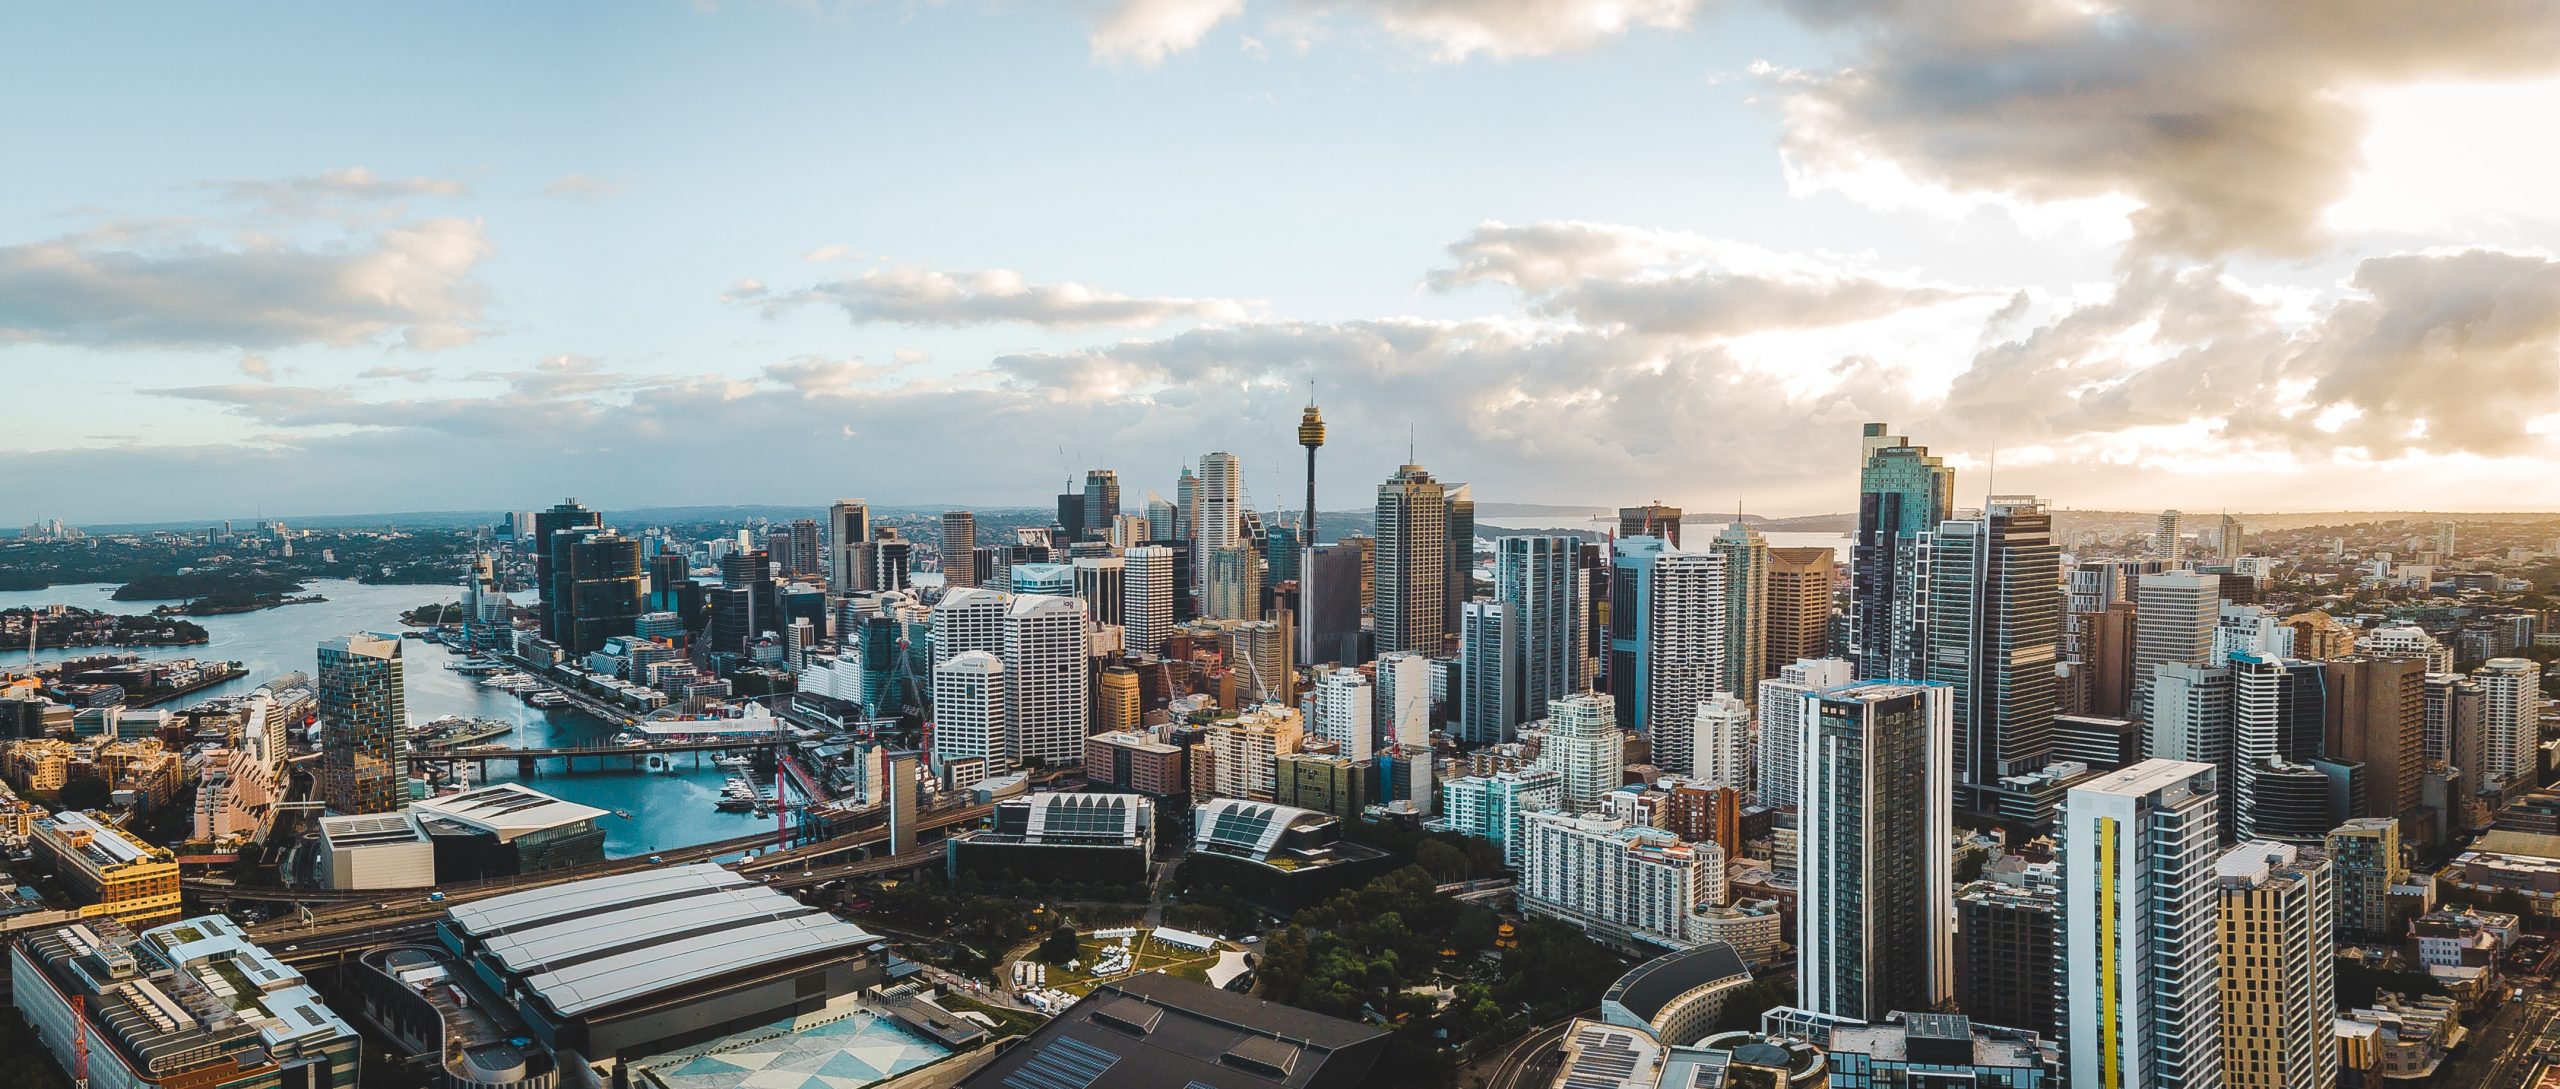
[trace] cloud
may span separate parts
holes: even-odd
[[[416,383],[421,383],[431,380],[435,373],[427,368],[379,365],[358,372],[357,377],[361,379],[376,380],[396,379]]]
[[[242,374],[259,380],[272,382],[274,378],[273,372],[267,360],[262,356],[252,353],[244,353],[238,361],[238,367]]]
[[[232,347],[257,350],[300,344],[344,346],[381,342],[429,351],[465,343],[484,332],[487,291],[474,272],[495,250],[476,221],[440,218],[391,227],[335,245],[300,245],[263,237],[226,244],[109,229],[0,247],[0,342],[65,344],[95,347]]]
[[[1585,50],[1638,29],[1678,30],[1690,24],[1700,0],[1297,0],[1264,5],[1284,12],[1269,20],[1287,36],[1305,40],[1343,22],[1425,51],[1436,61],[1456,62],[1480,55],[1500,59]],[[1217,26],[1246,15],[1246,0],[1115,0],[1102,11],[1088,42],[1095,59],[1157,65],[1170,55],[1192,50]],[[1260,48],[1260,39],[1247,38],[1247,50]]]
[[[600,200],[620,195],[625,190],[621,182],[608,178],[574,172],[554,179],[544,185],[542,192],[547,196],[580,200]]]
[[[1152,326],[1178,320],[1240,320],[1248,314],[1245,304],[1224,298],[1134,297],[1101,291],[1074,283],[1040,284],[1028,282],[1020,273],[1002,269],[968,272],[944,272],[900,265],[777,295],[756,279],[741,280],[722,296],[724,301],[757,305],[770,315],[811,303],[839,306],[856,324],[883,323],[940,327],[959,327],[1001,323],[1020,323],[1052,328],[1104,326]]]
[[[803,261],[811,263],[820,263],[860,256],[849,247],[842,244],[827,244],[815,248],[804,254]]]
[[[224,199],[258,205],[270,213],[294,217],[351,218],[351,205],[396,204],[411,198],[459,198],[471,195],[470,186],[458,180],[426,177],[385,178],[362,166],[324,171],[317,175],[267,179],[233,179],[204,183]]]
[[[2233,252],[2303,256],[2327,245],[2322,211],[2346,194],[2358,170],[2366,117],[2354,91],[2435,79],[2486,80],[2527,76],[2560,68],[2560,2],[2513,0],[2447,7],[2384,2],[2144,0],[2118,4],[2070,4],[2039,0],[1795,0],[1791,9],[1816,27],[1847,32],[1854,44],[1846,65],[1828,73],[1774,72],[1788,124],[1782,147],[1792,175],[1805,187],[1836,187],[1874,203],[1991,202],[2024,209],[2071,204],[2124,209],[2140,250],[2204,258]]]

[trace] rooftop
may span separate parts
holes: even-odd
[[[442,818],[497,835],[500,840],[512,840],[525,834],[599,818],[607,811],[559,799],[514,782],[503,782],[472,790],[413,802],[411,808],[421,819]]]
[[[1155,973],[1101,985],[1021,1044],[1001,1055],[961,1083],[964,1089],[1147,1089],[1209,1084],[1225,1089],[1255,1088],[1322,1089],[1357,1084],[1383,1049],[1386,1034],[1373,1028]]]
[[[1689,949],[1656,957],[1637,965],[1616,981],[1604,995],[1602,1002],[1619,1004],[1638,1019],[1650,1023],[1674,998],[1707,984],[1739,976],[1748,979],[1748,971],[1734,947],[1721,942],[1711,942]]]

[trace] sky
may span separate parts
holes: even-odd
[[[2560,84],[2560,0],[2417,6],[2388,0],[1775,0],[898,0],[768,4],[146,7],[23,4],[0,11],[12,140],[0,197],[0,524],[472,509],[739,503],[1037,505],[1094,466],[1117,468],[1133,505],[1211,449],[1238,453],[1260,506],[1296,505],[1304,483],[1293,427],[1312,390],[1332,428],[1320,465],[1323,505],[1356,508],[1408,456],[1487,501],[1612,506],[1649,500],[1783,516],[1854,510],[1858,427],[1883,420],[1958,466],[1960,493],[2034,493],[2066,508],[2550,510],[2560,499]]]

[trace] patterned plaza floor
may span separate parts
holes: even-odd
[[[948,1051],[876,1014],[857,1011],[841,1019],[776,1036],[788,1027],[779,1023],[703,1046],[694,1058],[642,1062],[648,1080],[667,1089],[857,1089],[943,1058]]]

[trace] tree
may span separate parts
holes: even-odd
[[[1052,964],[1061,964],[1077,958],[1079,948],[1077,933],[1072,927],[1061,925],[1052,930],[1040,943],[1036,954],[1039,960]]]
[[[95,809],[106,805],[112,797],[112,786],[103,779],[93,778],[75,778],[67,781],[56,793],[57,809]]]
[[[1414,860],[1440,882],[1447,883],[1467,880],[1470,875],[1469,861],[1463,851],[1446,843],[1435,840],[1424,840],[1417,845]]]

